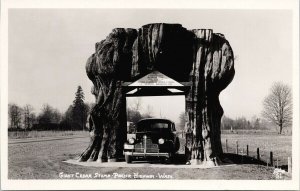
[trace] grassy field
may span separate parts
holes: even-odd
[[[8,138],[11,139],[16,139],[33,138],[49,137],[66,136],[79,136],[86,135],[89,133],[86,131],[9,131],[8,134]]]
[[[246,154],[246,148],[248,144],[249,150],[249,156],[257,158],[257,148],[259,148],[260,156],[261,160],[267,162],[270,156],[271,150],[273,153],[274,165],[276,165],[278,159],[278,165],[280,166],[287,165],[288,157],[292,156],[292,135],[280,135],[275,132],[265,131],[238,131],[233,133],[227,132],[221,134],[222,145],[223,147],[223,151],[226,152],[225,144],[226,138],[228,142],[228,153],[236,153],[236,141],[238,141],[238,150],[240,155]]]
[[[239,164],[231,166],[221,166],[216,168],[204,169],[183,169],[165,168],[154,168],[144,167],[138,168],[126,167],[87,167],[65,163],[63,161],[76,158],[85,150],[89,142],[89,136],[71,139],[64,139],[52,141],[46,141],[10,144],[8,146],[8,175],[9,179],[60,179],[59,173],[70,174],[78,173],[85,174],[96,174],[94,173],[109,174],[115,173],[124,174],[130,174],[134,173],[145,174],[161,174],[165,173],[175,179],[240,179],[238,180],[249,179],[257,180],[266,179],[275,179],[273,174],[274,168],[268,167],[263,165],[251,164]],[[281,155],[283,159],[291,153],[291,141],[289,136],[270,136],[247,134],[248,135],[234,134],[222,134],[222,141],[228,138],[228,143],[234,145],[237,138],[242,145],[249,144],[250,146],[250,150],[258,146],[262,149],[268,150],[272,146],[277,148],[277,150],[273,149],[274,154],[274,158]],[[234,147],[230,147],[234,153]]]

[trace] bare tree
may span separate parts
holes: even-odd
[[[184,131],[186,120],[185,112],[181,112],[179,116],[179,122],[180,130]]]
[[[275,82],[271,88],[270,93],[264,100],[263,103],[264,108],[262,114],[264,118],[271,122],[279,127],[279,134],[281,134],[282,133],[282,129],[286,127],[291,125],[292,121],[292,97],[291,88],[287,85],[283,84],[279,82]]]
[[[153,107],[151,105],[147,105],[146,110],[142,115],[143,118],[149,118],[153,117]]]
[[[9,121],[10,125],[9,123],[9,128],[15,129],[20,128],[21,128],[22,109],[22,108],[15,104],[9,104],[8,107]]]
[[[142,102],[140,97],[137,97],[134,101],[132,105],[132,109],[136,111],[140,111],[141,107],[141,102]]]
[[[23,115],[24,119],[23,117],[24,123],[24,129],[30,129],[32,127],[35,116],[33,112],[33,107],[30,105],[28,104],[24,106],[23,109]]]

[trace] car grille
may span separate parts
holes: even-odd
[[[149,153],[158,153],[159,151],[158,145],[157,144],[153,144],[151,139],[148,139],[147,137],[146,141],[146,145],[145,145],[145,141],[143,138],[141,142],[136,144],[135,147],[135,152],[139,152],[142,153],[144,152],[144,148],[146,147],[146,152]]]

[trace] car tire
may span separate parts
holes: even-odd
[[[175,141],[175,152],[179,152],[178,151],[180,148],[180,141],[178,137],[177,137]]]
[[[164,163],[167,164],[171,164],[172,162],[172,157],[167,157],[166,159],[165,157]]]
[[[166,159],[167,158],[163,157],[159,159],[161,164],[165,164],[166,163]]]
[[[132,156],[128,155],[125,155],[125,159],[126,163],[129,163],[127,164],[132,163]]]

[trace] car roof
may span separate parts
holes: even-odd
[[[138,123],[146,121],[156,121],[165,122],[174,123],[174,122],[168,119],[160,118],[143,118],[145,119],[140,119],[142,120],[138,121]]]

